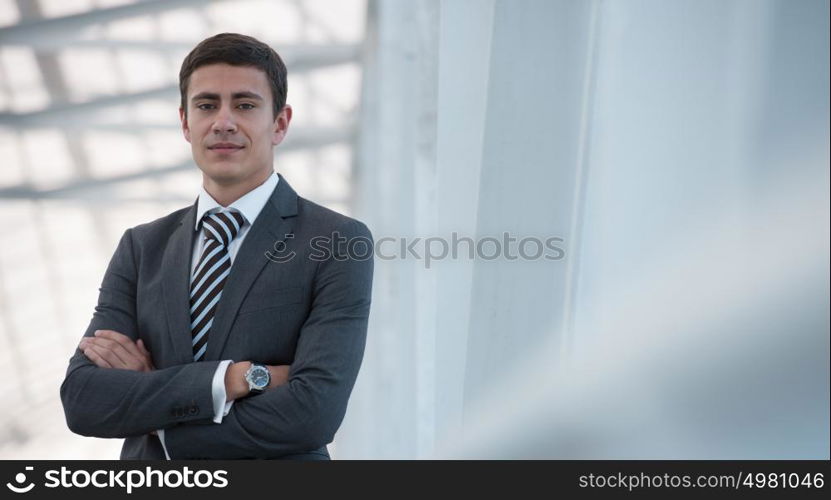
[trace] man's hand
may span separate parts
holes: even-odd
[[[283,384],[287,383],[290,367],[290,365],[266,365],[270,373],[270,382],[267,388],[271,389]]]
[[[79,348],[87,358],[99,367],[123,369],[143,372],[155,370],[150,353],[144,345],[141,339],[135,342],[127,336],[113,330],[96,330],[93,337],[86,337],[81,341]]]
[[[231,364],[226,371],[225,377],[226,399],[228,401],[239,399],[248,395],[249,391],[248,383],[245,379],[245,374],[251,365],[251,361],[244,361]],[[271,379],[267,389],[271,389],[283,384],[287,383],[290,365],[265,365],[269,371]]]

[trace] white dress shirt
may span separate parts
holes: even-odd
[[[279,181],[277,174],[273,173],[266,181],[226,207],[221,206],[202,186],[197,201],[195,231],[200,230],[200,222],[206,213],[227,212],[234,208],[243,215],[245,221],[238,234],[228,246],[229,255],[232,266],[239,248],[242,244],[250,228],[271,196]],[[219,364],[212,380],[212,394],[214,414],[213,421],[218,424],[222,422],[223,417],[227,415],[233,405],[233,401],[226,402],[226,395],[224,379],[228,367],[234,360],[223,360]],[[191,263],[191,277],[197,265],[206,241],[201,231],[194,239]],[[171,459],[165,446],[164,429],[156,431],[164,449],[166,458]],[[210,330],[208,340],[210,344]]]

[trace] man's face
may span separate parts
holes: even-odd
[[[274,118],[272,95],[265,73],[254,67],[213,64],[200,67],[191,74],[186,97],[187,114],[180,108],[180,117],[185,138],[191,145],[193,157],[206,179],[218,184],[227,186],[264,180],[273,168],[273,147],[283,141],[291,116],[291,109],[288,105]]]

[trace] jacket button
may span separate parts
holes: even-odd
[[[199,413],[199,409],[198,407],[194,405],[189,408],[189,411],[190,415],[196,415]]]

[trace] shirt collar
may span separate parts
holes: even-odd
[[[212,196],[205,190],[204,186],[200,188],[200,192],[198,197],[195,230],[199,230],[200,223],[205,214],[209,212],[225,212],[232,208],[238,210],[244,217],[249,225],[252,225],[268,200],[279,182],[279,178],[276,173],[272,173],[267,180],[257,187],[250,191],[227,207],[224,207],[214,200]]]

